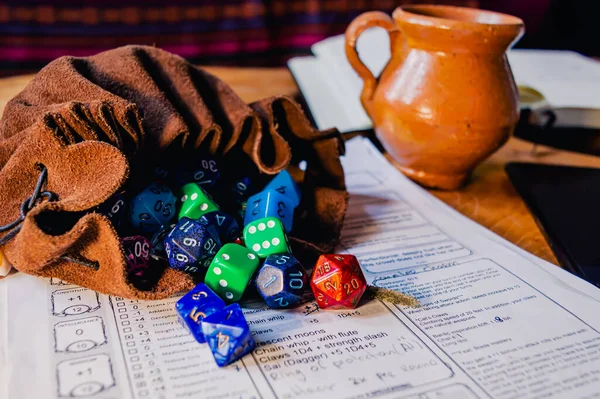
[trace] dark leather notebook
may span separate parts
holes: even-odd
[[[561,265],[566,269],[595,285],[600,287],[600,169],[524,163],[508,163],[505,169],[511,181],[529,208]]]

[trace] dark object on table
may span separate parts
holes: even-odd
[[[526,109],[521,111],[520,119],[515,129],[514,135],[520,138],[531,142],[565,150],[593,155],[600,156],[600,129],[576,127],[557,127],[553,126],[555,117],[552,111],[547,111],[548,119],[546,124],[542,126],[530,123],[531,111]]]
[[[600,252],[598,248],[600,236],[598,232],[600,225],[600,169],[524,163],[509,163],[506,167],[506,171],[515,187],[527,205],[561,265],[566,269],[593,284],[600,287]]]

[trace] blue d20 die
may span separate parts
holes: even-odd
[[[280,219],[284,227],[286,232],[291,231],[293,223],[294,207],[292,203],[288,197],[275,191],[271,190],[266,191],[264,190],[250,197],[247,202],[244,220],[244,226],[256,220],[267,217],[274,217]]]
[[[208,316],[226,307],[226,303],[208,287],[204,283],[200,283],[175,303],[175,307],[179,315],[180,321],[185,328],[190,332],[199,343],[206,343],[202,329],[202,320]]]
[[[265,188],[264,191],[273,190],[279,193],[288,197],[294,207],[298,206],[300,202],[301,198],[301,191],[299,187],[292,178],[288,171],[285,170],[276,175]]]
[[[152,183],[136,196],[132,200],[130,208],[130,220],[133,227],[143,232],[151,233],[159,230],[162,225],[166,224],[175,217],[176,213],[175,205],[176,199],[172,192],[167,186],[156,183]]]
[[[202,329],[206,340],[213,354],[214,359],[219,367],[225,366],[237,360],[253,350],[255,347],[255,342],[252,337],[250,329],[241,309],[236,302],[204,318],[202,322]]]
[[[207,154],[199,156],[190,163],[180,166],[177,171],[175,177],[175,181],[178,186],[182,186],[189,183],[195,183],[205,190],[209,190],[214,187],[218,180],[220,175],[220,171],[216,161],[213,157]]]
[[[180,219],[174,229],[168,234],[164,240],[164,244],[165,250],[170,267],[179,270],[194,274],[197,273],[205,273],[213,257],[222,246],[215,227],[201,222],[184,217]]]
[[[240,230],[237,222],[233,217],[221,211],[214,211],[203,215],[198,220],[210,226],[215,226],[222,244],[233,242],[240,234]]]
[[[299,304],[302,300],[308,281],[308,276],[304,269],[297,259],[287,252],[286,254],[277,254],[268,256],[263,265],[258,271],[255,283],[258,291],[270,308],[276,309],[293,307]]]

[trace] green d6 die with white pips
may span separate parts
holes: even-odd
[[[209,195],[196,183],[190,183],[181,187],[180,194],[180,205],[178,217],[180,219],[184,217],[187,217],[191,219],[198,219],[205,214],[214,211],[218,211],[219,208]]]
[[[253,275],[259,265],[259,260],[256,254],[245,247],[237,244],[230,243],[224,245],[218,252],[213,259],[210,265],[204,281],[208,286],[222,298],[232,302],[237,301],[241,298]]]
[[[278,218],[270,217],[266,217],[254,221],[247,224],[244,229],[243,236],[246,247],[254,252],[262,259],[266,258],[270,255],[275,254],[291,252],[288,246],[287,240],[282,222]]]

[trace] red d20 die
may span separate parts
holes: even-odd
[[[332,254],[325,254],[320,256],[313,270],[310,283],[317,302],[320,308],[339,309],[350,309],[355,308],[365,291],[367,286],[366,280],[363,274],[358,261],[356,257],[352,255]]]

